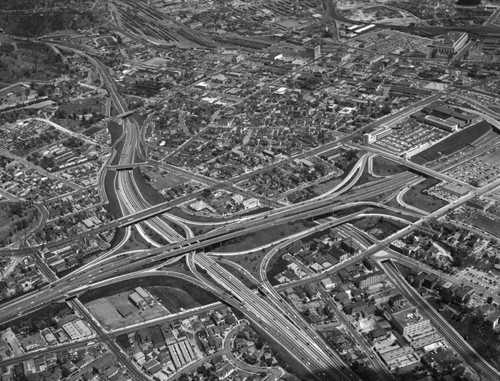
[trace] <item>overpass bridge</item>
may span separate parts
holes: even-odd
[[[132,170],[139,167],[149,165],[151,165],[146,162],[140,162],[136,163],[129,163],[125,164],[111,165],[106,168],[109,170],[121,171],[126,170]]]

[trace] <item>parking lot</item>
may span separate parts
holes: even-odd
[[[457,275],[457,277],[462,278],[467,281],[475,284],[483,288],[487,291],[496,293],[499,292],[500,281],[498,277],[476,269],[472,267],[470,267],[460,271]]]

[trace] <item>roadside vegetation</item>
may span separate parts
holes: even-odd
[[[388,176],[404,172],[407,169],[400,164],[395,162],[379,156],[375,156],[373,159],[373,173],[379,176]]]
[[[403,197],[403,201],[410,205],[428,212],[433,212],[438,209],[448,204],[446,202],[440,199],[435,196],[427,194],[426,190],[434,186],[441,181],[432,178],[428,178],[425,180],[417,184],[410,189],[405,193]]]
[[[37,208],[26,203],[16,202],[4,201],[0,203],[0,246],[4,246],[16,241],[19,235],[22,235],[24,231],[28,230],[36,221],[39,214]]]
[[[274,226],[238,237],[222,243],[221,244],[220,248],[214,248],[215,251],[224,253],[225,252],[238,252],[253,249],[262,246],[307,229],[314,226],[314,223],[303,220],[299,221],[289,222],[288,223]]]

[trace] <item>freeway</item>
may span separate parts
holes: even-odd
[[[111,222],[85,232],[80,237],[85,235],[90,236],[121,227],[127,227],[167,211],[172,208],[202,195],[206,189],[200,190],[173,200],[149,207],[135,213],[116,219]],[[442,95],[440,92],[429,97],[417,102],[410,108],[386,116],[363,127],[362,132],[379,127],[383,125],[388,125],[415,112],[417,110],[439,99]],[[284,164],[290,162],[294,159],[317,155],[339,147],[341,143],[345,143],[349,137],[347,136],[337,141],[331,142],[303,153],[276,163],[272,166]],[[231,180],[212,185],[208,189],[212,190],[223,189],[236,183],[244,180],[266,169],[261,169],[245,174],[241,175]],[[115,93],[116,87],[109,76],[108,72],[98,65],[103,76],[108,79],[105,82],[114,104],[118,104],[117,109],[124,110],[124,107],[117,103],[121,101]],[[74,242],[77,237],[69,237],[62,240],[45,244],[45,247],[49,249]],[[0,249],[0,255],[26,255],[25,250],[13,249]],[[77,48],[56,45],[60,47],[68,49],[82,55],[86,54]],[[102,184],[105,171],[101,171],[100,178]],[[181,170],[184,174],[186,170]]]
[[[480,356],[476,352],[463,338],[414,288],[410,286],[397,270],[391,265],[380,260],[376,260],[391,281],[413,305],[417,306],[420,312],[425,315],[430,319],[432,325],[437,328],[440,334],[444,336],[447,341],[454,349],[465,361],[472,368],[478,372],[483,377],[487,380],[498,380],[500,377],[500,372],[494,368]]]
[[[305,330],[281,311],[251,291],[227,271],[205,254],[201,253],[196,256],[195,262],[207,272],[211,279],[232,295],[239,301],[244,312],[255,317],[260,325],[264,327],[268,326],[271,332],[276,333],[279,338],[278,343],[293,356],[305,364],[306,368],[319,380],[329,380],[333,379],[341,381],[354,380],[359,378],[346,368],[342,360],[331,351],[327,352],[318,345],[322,342],[317,335],[311,337],[309,332]]]
[[[36,299],[39,303],[44,303],[61,298],[61,293],[74,291],[76,287],[81,287],[86,283],[114,277],[121,272],[131,272],[151,266],[162,261],[191,251],[200,249],[248,233],[262,229],[272,225],[276,221],[283,223],[301,218],[309,218],[327,213],[328,209],[324,208],[332,204],[330,199],[316,200],[312,203],[306,202],[291,206],[290,209],[285,208],[267,213],[264,217],[225,227],[222,231],[212,232],[185,240],[179,243],[145,251],[143,253],[130,256],[111,258],[106,259],[87,269],[85,274],[79,274],[75,277],[58,281],[53,286],[52,292],[41,295],[35,294],[26,296],[10,303],[5,304],[0,310],[4,316],[14,318],[20,310],[21,306],[25,306]],[[454,203],[444,207],[422,218],[415,224],[368,248],[362,255],[371,255],[383,248],[394,239],[400,238],[408,234],[420,224],[428,219],[440,216],[461,205],[474,196],[486,193],[500,185],[500,179],[459,199]],[[387,184],[380,184],[373,188],[365,187],[360,189],[364,196],[375,195],[387,189]],[[387,182],[393,187],[400,187],[408,180],[403,176],[391,178]],[[346,198],[355,201],[357,196],[350,196]],[[319,279],[328,273],[315,275]],[[298,281],[307,282],[314,278]]]
[[[411,257],[406,256],[388,248],[374,255],[373,258],[381,259],[390,259],[394,262],[400,263],[407,267],[419,272],[423,271],[437,275],[439,278],[455,284],[466,285],[472,288],[478,295],[481,294],[485,297],[492,297],[495,302],[500,303],[500,298],[498,294],[485,288],[462,277],[458,277],[433,268]]]
[[[227,221],[231,228],[237,229],[248,220],[257,220],[275,216],[284,216],[291,213],[295,213],[300,211],[311,210],[337,203],[346,202],[362,201],[367,198],[373,197],[388,191],[396,189],[409,181],[416,178],[417,175],[409,173],[403,173],[395,175],[389,179],[372,184],[368,184],[358,187],[355,191],[341,199],[337,197],[349,189],[348,187],[343,188],[335,193],[290,205],[282,206],[281,208],[253,215],[247,216],[244,221],[240,220],[238,224],[231,220]],[[201,195],[203,190],[190,195],[183,196],[173,201],[153,206],[133,214],[122,217],[81,234],[91,236],[120,227],[126,227],[137,223],[148,218],[162,213],[174,206],[184,203],[194,196]],[[48,249],[70,243],[76,238],[70,237],[56,242],[46,244],[44,247]],[[7,249],[5,250],[0,250],[0,254],[7,255],[27,255],[26,250],[18,249]],[[202,235],[198,238],[205,239],[206,235]],[[189,239],[182,242],[191,243]],[[171,247],[165,247],[165,249],[171,249]],[[185,219],[183,222],[188,223]],[[196,224],[193,220],[191,223]]]
[[[315,332],[302,318],[299,314],[284,301],[279,293],[270,283],[267,277],[266,272],[270,259],[277,253],[286,246],[303,237],[298,236],[287,240],[286,242],[281,243],[275,248],[268,252],[261,264],[259,274],[262,284],[250,274],[246,274],[248,278],[252,280],[258,287],[262,287],[266,291],[268,299],[274,302],[277,307],[285,311],[293,317],[295,321],[303,321],[303,325],[309,332]],[[371,353],[371,350],[364,341],[354,329],[346,320],[343,314],[338,310],[336,305],[328,294],[321,288],[319,288],[322,298],[333,310],[338,320],[343,323],[346,328],[357,341],[366,354]],[[391,380],[392,378],[387,369],[378,357],[370,356],[370,361],[375,369],[383,380]],[[305,267],[304,269],[306,273],[312,271]],[[330,227],[327,223],[325,227],[327,229]],[[340,229],[346,226],[340,224]],[[299,260],[299,266],[303,266],[301,262]],[[323,349],[327,350],[326,343]],[[367,241],[363,236],[362,241]]]
[[[254,294],[206,255],[198,252],[196,259],[193,253],[219,243],[275,225],[291,221],[321,216],[332,212],[337,202],[351,207],[356,201],[395,191],[405,184],[420,179],[416,174],[402,173],[372,184],[360,186],[347,196],[339,197],[353,186],[360,177],[370,155],[368,153],[356,164],[355,169],[341,186],[322,196],[293,205],[283,206],[276,202],[273,206],[280,208],[224,225],[221,229],[194,237],[186,223],[189,223],[165,212],[173,205],[193,199],[194,194],[152,208],[142,196],[130,171],[115,172],[116,189],[123,217],[101,227],[101,231],[137,223],[136,227],[140,234],[157,248],[133,253],[108,253],[67,277],[58,280],[43,263],[39,264],[52,284],[44,290],[7,304],[0,309],[2,316],[13,318],[37,301],[37,307],[56,300],[123,279],[135,277],[144,269],[155,269],[168,259],[182,256],[188,253],[193,273],[200,277],[194,264],[198,263],[225,291],[209,285],[206,279],[200,284],[208,288],[224,301],[241,309],[255,322],[269,331],[272,337],[319,379],[351,380],[356,378],[345,367],[342,361],[328,349],[326,345],[316,334],[277,294],[273,289],[260,289],[265,297]],[[62,49],[68,49],[87,58],[96,67],[110,95],[113,105],[124,117],[122,122],[124,129],[121,139],[123,146],[117,165],[123,167],[133,165],[140,154],[139,126],[133,117],[129,117],[126,103],[117,91],[116,86],[106,67],[101,63],[75,47],[52,44]],[[408,234],[426,220],[459,206],[474,195],[479,194],[484,190],[471,187],[470,196],[459,199],[457,203],[440,209],[439,213],[423,217],[416,223],[383,241],[372,243],[350,226],[343,227],[343,231],[358,238],[367,248],[356,260],[373,253],[396,238]],[[177,172],[188,178],[196,177],[214,188],[226,188],[244,193],[233,185],[259,172],[254,172],[223,182],[211,182],[203,176],[187,174],[187,170],[177,168]],[[439,98],[442,94],[435,94],[408,109],[373,124],[390,123]],[[100,337],[110,338],[88,313],[77,299],[72,304],[89,322]],[[405,165],[419,172],[450,181],[446,176],[427,168],[414,165],[397,157],[391,160],[403,160]],[[172,244],[161,246],[148,237],[143,228],[144,225],[164,238]],[[349,216],[323,224],[318,229],[343,223],[365,214],[356,213]],[[337,146],[339,141],[322,146],[303,154],[320,153]],[[185,237],[173,229],[170,224],[158,215],[163,213],[166,218],[182,227]],[[111,342],[112,349],[126,365],[130,362],[115,344]],[[142,374],[129,366],[130,371],[136,379],[145,378]],[[375,151],[382,156],[391,155],[384,152]],[[156,272],[162,277],[166,273]],[[103,173],[112,167],[108,165]],[[121,277],[116,275],[130,273]],[[90,235],[100,230],[93,230]]]
[[[393,380],[394,378],[390,372],[382,361],[377,355],[373,355],[373,351],[365,341],[367,340],[363,337],[362,337],[349,321],[343,313],[339,311],[337,304],[333,300],[333,298],[321,287],[317,287],[320,293],[322,298],[330,307],[336,317],[338,321],[340,321],[349,333],[350,333],[351,337],[356,339],[356,342],[363,352],[370,357],[370,362],[373,366],[377,373],[380,378],[384,380]]]
[[[135,120],[129,112],[127,104],[118,91],[113,79],[110,75],[106,66],[96,59],[82,51],[79,46],[67,45],[61,45],[50,41],[50,44],[64,50],[69,50],[84,57],[96,67],[115,107],[123,118],[123,123],[124,131],[122,137],[124,136],[124,142],[118,165],[129,165],[134,163],[136,158],[136,151],[139,141],[139,131],[140,129]],[[116,174],[118,185],[115,189],[119,195],[118,199],[124,216],[139,212],[150,207],[150,206],[144,199],[139,191],[133,175],[130,171],[121,171]],[[178,233],[165,221],[158,217],[154,217],[144,222],[148,227],[165,238],[170,242],[175,242],[183,240],[185,238]],[[146,238],[145,232],[139,227],[137,227],[139,232],[147,241],[151,242],[151,239]],[[191,235],[190,230],[185,228],[187,236]]]
[[[353,144],[352,146],[356,148],[363,149],[377,154],[387,159],[407,167],[413,170],[433,178],[452,183],[456,183],[461,185],[469,189],[474,189],[476,188],[466,182],[459,180],[440,172],[438,172],[432,169],[402,158],[397,155],[379,149],[373,146],[360,146]]]
[[[270,211],[257,218],[225,226],[221,230],[213,231],[175,243],[165,246],[135,253],[123,254],[115,254],[111,256],[106,256],[97,261],[91,266],[85,266],[84,271],[77,271],[53,283],[50,290],[42,295],[37,294],[27,295],[14,301],[5,304],[0,308],[0,312],[6,317],[15,318],[23,306],[29,306],[36,300],[38,305],[48,303],[53,300],[61,299],[65,294],[76,295],[84,290],[84,286],[89,289],[93,283],[109,278],[115,278],[119,273],[132,272],[154,266],[167,259],[179,256],[189,252],[198,250],[250,233],[264,229],[277,223],[283,224],[292,221],[311,218],[329,213],[335,210],[349,207],[348,200],[353,203],[357,199],[375,195],[391,189],[396,189],[403,185],[408,179],[407,174],[402,174],[377,185],[373,188],[368,186],[360,188],[354,195],[345,198],[346,204],[332,208],[332,198],[310,202],[304,202],[277,210]]]
[[[461,197],[452,203],[445,206],[437,210],[422,217],[417,221],[411,225],[384,239],[375,243],[364,251],[361,255],[363,257],[370,256],[387,247],[392,242],[397,239],[405,237],[424,223],[436,218],[440,217],[446,214],[450,211],[463,205],[471,198],[485,194],[500,186],[500,179],[497,180],[483,187],[470,192],[466,195]],[[336,267],[314,275],[308,278],[297,280],[281,286],[282,287],[292,287],[305,284],[319,280],[329,276],[330,273],[337,271],[340,267],[344,267],[360,259],[357,257],[352,257],[340,265]]]

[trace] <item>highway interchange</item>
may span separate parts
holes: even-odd
[[[60,49],[72,51],[85,57],[96,67],[118,113],[125,115],[122,121],[123,133],[114,147],[121,141],[122,149],[113,153],[101,175],[103,179],[108,170],[114,173],[115,189],[122,217],[91,231],[87,234],[118,228],[125,228],[125,238],[114,248],[72,273],[59,279],[36,254],[35,260],[51,284],[42,289],[0,306],[1,322],[8,322],[53,302],[66,299],[86,320],[97,334],[99,340],[107,342],[118,357],[137,379],[144,379],[142,373],[136,369],[114,341],[114,335],[102,329],[76,297],[88,290],[124,280],[147,276],[176,276],[161,269],[168,260],[185,258],[193,274],[188,280],[210,290],[222,301],[242,311],[250,321],[262,330],[317,380],[358,380],[356,376],[322,338],[279,294],[280,287],[272,287],[267,280],[266,269],[273,255],[307,233],[301,234],[270,243],[271,249],[265,257],[260,268],[261,285],[257,285],[258,293],[251,290],[210,256],[211,250],[219,244],[241,236],[277,225],[299,220],[316,219],[316,224],[309,232],[321,231],[337,227],[360,243],[365,248],[362,253],[333,268],[294,283],[298,285],[319,280],[340,269],[365,257],[380,253],[393,241],[421,228],[424,223],[442,216],[476,196],[488,193],[500,186],[500,179],[480,189],[464,183],[471,192],[435,212],[423,215],[406,210],[398,217],[389,214],[384,217],[409,222],[407,227],[380,242],[347,224],[355,219],[368,215],[371,208],[389,208],[372,200],[376,196],[394,193],[424,175],[442,180],[459,182],[440,172],[411,162],[386,152],[372,148],[362,147],[368,153],[361,158],[343,182],[329,192],[309,200],[291,205],[269,202],[274,208],[268,211],[224,222],[206,223],[215,228],[209,232],[195,236],[190,227],[198,223],[167,213],[172,207],[193,199],[203,191],[155,206],[150,206],[141,194],[132,171],[119,169],[143,160],[141,145],[141,128],[128,109],[106,67],[98,60],[88,55],[78,46],[54,44]],[[500,374],[469,346],[463,338],[404,281],[392,265],[382,260],[400,260],[408,266],[415,266],[414,262],[389,252],[386,257],[378,256],[379,264],[402,293],[429,316],[433,324],[473,370],[486,380],[498,379]],[[356,184],[372,155],[378,155],[408,167],[411,171],[360,186]],[[225,188],[242,192],[233,184],[255,174],[246,174],[231,182],[217,182],[172,166],[171,171],[198,180],[211,189]],[[151,249],[129,252],[120,250],[133,228],[151,245]],[[378,122],[381,125],[404,117],[440,98],[444,94],[438,93]],[[5,254],[26,255],[37,248],[21,248],[1,251]],[[384,379],[391,378],[377,357],[372,363]],[[344,143],[337,141],[313,150],[313,154],[325,152]],[[337,219],[334,212],[359,206],[359,211]],[[159,244],[147,233],[152,230],[170,244],[166,245]],[[63,346],[68,350],[83,343],[74,343]],[[406,221],[405,215],[419,218],[415,222]],[[349,325],[350,334],[357,335]],[[359,343],[364,349],[368,349],[365,343]],[[337,311],[337,316],[343,321],[342,315]]]

